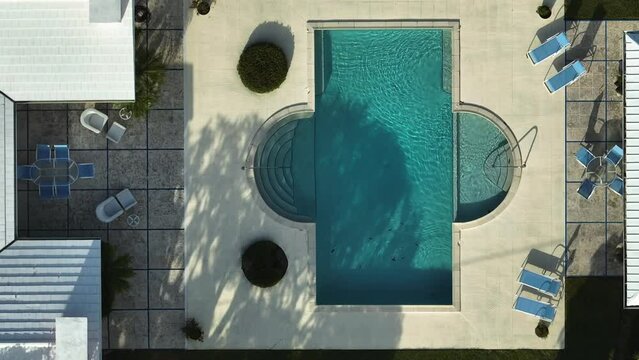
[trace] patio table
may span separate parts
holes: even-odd
[[[606,186],[610,184],[615,178],[619,172],[619,167],[602,155],[594,158],[588,163],[585,174],[587,178],[598,186]]]
[[[37,185],[40,185],[41,183],[61,185],[69,185],[74,183],[78,178],[78,174],[79,170],[76,162],[70,159],[51,159],[49,160],[37,160],[34,164],[38,170],[38,175],[33,182]]]

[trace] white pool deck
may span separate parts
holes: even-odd
[[[502,1],[424,1],[218,0],[208,16],[196,16],[188,9],[184,37],[186,136],[185,167],[186,189],[186,316],[196,318],[205,330],[204,343],[188,342],[190,348],[338,349],[375,348],[540,348],[555,349],[564,347],[564,303],[562,298],[548,338],[543,340],[534,335],[537,319],[512,311],[519,272],[531,248],[551,252],[564,243],[565,192],[564,185],[564,91],[549,96],[542,81],[555,71],[550,61],[534,68],[524,54],[540,42],[535,33],[553,21],[540,19],[534,11],[538,2],[516,0]],[[461,232],[460,260],[461,274],[461,312],[400,311],[396,308],[383,311],[329,311],[315,307],[311,284],[312,234],[282,225],[265,214],[255,200],[243,167],[251,138],[265,119],[287,105],[308,102],[307,22],[311,20],[338,20],[445,19],[460,21],[461,100],[486,107],[500,116],[519,138],[535,125],[539,132],[517,190],[507,208],[489,223]],[[294,36],[294,52],[287,80],[280,89],[267,95],[255,95],[243,86],[235,70],[239,55],[256,26],[272,20],[289,26]],[[240,266],[241,249],[258,235],[269,235],[285,249],[289,260],[288,274],[278,285],[265,291],[252,286],[244,279]],[[551,24],[563,31],[563,18]],[[561,13],[561,2],[556,2],[554,12]]]

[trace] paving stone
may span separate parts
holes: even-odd
[[[28,111],[16,111],[16,123],[17,133],[16,142],[16,146],[18,150],[30,150],[30,147],[28,143]]]
[[[109,230],[108,237],[108,242],[116,247],[120,252],[128,254],[132,257],[132,262],[131,266],[136,269],[147,269],[147,234],[146,230]]]
[[[67,104],[63,103],[31,103],[29,104],[28,105],[28,110],[32,110],[47,111],[51,110],[58,111],[66,111],[67,109]]]
[[[639,30],[639,23],[636,21],[606,21],[607,33],[607,60],[622,60],[624,55],[623,53],[624,43],[624,31],[628,31]]]
[[[18,217],[17,221],[19,230],[27,230],[29,227],[29,222],[28,224],[30,210],[29,207],[29,192],[25,190],[26,191],[20,191],[20,189],[17,193],[18,204],[17,205],[17,213]]]
[[[605,223],[583,223],[581,224],[567,224],[567,233],[566,235],[569,253],[567,275],[572,276],[587,276],[604,275],[606,270],[605,231]]]
[[[137,202],[138,203],[108,225],[110,229],[139,230],[145,229],[147,226],[147,197],[146,190],[130,190]],[[127,220],[129,215],[138,215],[140,222],[135,226],[128,225]],[[113,196],[117,194],[122,189],[114,189],[110,191],[110,195]]]
[[[624,222],[624,203],[623,198],[613,192],[609,189],[607,189],[607,221],[613,221]]]
[[[149,190],[149,229],[182,229],[184,220],[184,190]]]
[[[605,62],[591,62],[587,63],[584,63],[588,72],[576,82],[566,87],[566,100],[581,100],[586,101],[603,100],[605,96],[606,73],[605,72]]]
[[[143,349],[148,348],[149,335],[148,322],[148,312],[140,310],[134,311],[112,311],[109,317],[109,339],[111,349]]]
[[[149,296],[150,308],[158,309],[165,308],[184,308],[184,287],[183,270],[149,270]]]
[[[181,329],[185,323],[185,312],[182,310],[150,310],[149,313],[150,331],[149,335],[150,339],[150,347],[158,349],[183,349],[185,346],[185,337]]]
[[[72,159],[78,163],[93,163],[95,167],[95,177],[91,179],[78,179],[72,186],[72,191],[76,189],[107,189],[107,152],[104,150],[76,151],[71,150],[70,155]]]
[[[566,102],[566,108],[567,140],[572,141],[582,141],[586,142],[599,141],[605,141],[606,104],[600,100],[595,102]]]
[[[87,229],[89,230],[69,230],[68,232],[70,237],[83,238],[96,238],[106,242],[108,238],[108,234],[107,230]]]
[[[37,144],[67,144],[67,111],[29,111],[28,116],[28,121],[29,131],[28,138],[29,146],[35,150]]]
[[[151,110],[149,113],[148,127],[149,137],[148,139],[150,148],[184,148],[184,114],[183,110]]]
[[[165,73],[165,79],[160,91],[160,97],[157,102],[152,107],[152,109],[182,109],[184,104],[183,93],[183,70],[167,70]]]
[[[148,234],[149,240],[149,266],[152,268],[184,268],[184,230],[150,230]]]
[[[68,111],[68,127],[69,139],[68,143],[71,149],[105,149],[107,146],[107,140],[104,133],[97,134],[84,127],[80,122],[80,118],[82,111],[79,110],[75,111]]]
[[[607,102],[607,120],[606,125],[607,137],[607,141],[617,142],[621,142],[624,136],[623,131],[623,123],[624,117],[623,113],[624,111],[622,102]]]
[[[567,209],[566,220],[572,222],[605,221],[605,188],[597,188],[590,199],[586,199],[577,193],[577,190],[580,184],[578,183],[568,183],[566,191],[567,203]]]
[[[147,188],[147,155],[146,150],[109,150],[109,187],[120,189],[128,188],[133,189]]]
[[[148,295],[147,291],[148,287],[147,278],[147,270],[133,270],[134,276],[128,280],[130,285],[129,289],[123,292],[116,294],[113,304],[113,309],[146,309],[148,306]],[[116,250],[119,255],[127,253],[118,248]]]
[[[617,255],[617,248],[620,246],[623,252],[624,232],[624,224],[607,224],[607,261],[606,263],[608,276],[622,276],[624,271],[623,258],[623,253],[620,258]]]
[[[567,181],[581,181],[585,174],[585,169],[576,159],[576,154],[579,149],[583,146],[581,143],[574,142],[570,142],[566,144],[566,157]]]
[[[180,188],[184,186],[184,167],[183,150],[149,150],[148,155],[149,167],[149,188]]]
[[[30,230],[58,230],[67,229],[67,218],[68,210],[67,201],[63,200],[41,200],[37,191],[30,191],[28,204],[29,208],[29,222],[28,226]]]
[[[126,128],[126,131],[119,143],[108,141],[108,149],[146,149],[147,141],[147,132],[146,117],[134,118],[124,121],[119,118],[119,109],[109,110],[109,122],[107,125],[107,129],[112,125],[113,121],[116,121]]]
[[[150,30],[147,32],[148,42],[148,47],[149,51],[154,52],[158,55],[167,69],[183,69],[183,34],[182,30]]]
[[[148,23],[148,29],[183,29],[183,2],[172,0],[148,0],[148,7],[151,13],[151,17]]]
[[[101,229],[106,228],[106,224],[99,221],[96,216],[95,210],[98,204],[107,198],[107,192],[104,190],[72,190],[69,200],[69,225],[70,229]]]
[[[566,53],[566,60],[569,62],[575,59],[593,60],[605,60],[606,56],[606,29],[605,22],[599,21],[566,21],[566,35],[571,42],[571,46]]]

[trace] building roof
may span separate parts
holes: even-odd
[[[626,198],[625,221],[626,227],[625,262],[626,266],[625,271],[626,306],[639,306],[639,210],[639,171],[639,145],[639,32],[626,32],[625,37],[625,115],[626,124],[625,129],[626,183]]]
[[[134,77],[134,49],[133,0],[128,0],[127,6],[122,8],[123,14],[120,21],[107,23],[90,22],[90,2],[107,0],[0,0],[0,90],[14,101],[44,102],[53,101],[129,101],[135,98]],[[119,2],[123,0],[109,0]]]
[[[42,352],[42,348],[54,348],[56,340],[55,331],[57,318],[66,317],[79,317],[88,319],[88,359],[100,359],[101,325],[101,240],[73,240],[39,239],[37,240],[17,240],[0,253],[0,332],[0,359],[17,352],[17,348],[29,349],[23,352],[37,355]]]

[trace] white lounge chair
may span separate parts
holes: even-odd
[[[101,132],[108,120],[108,116],[105,114],[93,108],[90,108],[83,111],[80,117],[80,121],[83,126],[88,129],[97,134]]]
[[[99,220],[104,223],[109,223],[113,221],[121,215],[127,210],[133,207],[137,202],[133,196],[129,189],[125,189],[114,196],[111,196],[99,204],[96,208],[96,215]]]
[[[575,82],[587,73],[586,69],[582,62],[578,60],[574,60],[574,61],[567,65],[560,71],[551,77],[547,79],[544,83],[550,93],[554,93],[563,88]]]
[[[553,36],[548,39],[543,43],[534,49],[528,52],[527,56],[531,59],[533,65],[537,65],[547,59],[551,58],[560,54],[566,50],[570,46],[570,42],[566,36],[565,32],[561,32]]]

